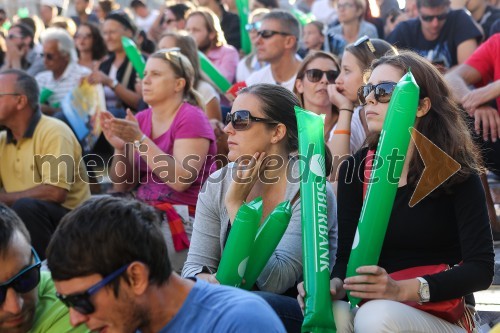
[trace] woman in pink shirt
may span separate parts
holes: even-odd
[[[169,247],[169,253],[175,269],[179,271],[187,254],[190,233],[192,226],[190,222],[193,216],[198,194],[204,181],[215,168],[214,159],[216,152],[215,137],[198,95],[192,88],[194,71],[190,61],[175,48],[156,52],[147,61],[142,84],[143,98],[151,107],[134,116],[128,110],[126,119],[115,119],[109,112],[103,112],[101,119],[104,134],[116,151],[110,170],[110,177],[114,184],[114,190],[120,192],[128,192],[134,189],[137,198],[150,204],[165,213],[169,228],[164,229]]]

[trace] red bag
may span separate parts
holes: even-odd
[[[406,304],[448,321],[448,322],[455,323],[461,319],[464,315],[465,309],[465,304],[464,297],[438,302],[428,302],[420,304],[416,302],[403,302]],[[448,270],[450,267],[444,263],[439,265],[431,265],[414,267],[391,273],[389,276],[395,280],[404,280],[434,274]]]

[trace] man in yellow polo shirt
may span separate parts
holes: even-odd
[[[84,325],[73,328],[70,323],[68,310],[64,304],[57,299],[54,284],[49,271],[40,271],[41,262],[37,254],[30,244],[30,236],[24,224],[12,210],[0,203],[0,329],[1,333],[81,333],[88,332]]]
[[[0,71],[0,124],[7,129],[0,132],[0,201],[10,206],[21,218],[30,232],[33,246],[43,260],[48,243],[53,232],[64,215],[90,197],[86,171],[81,154],[81,148],[71,129],[65,124],[58,120],[41,114],[39,107],[39,88],[34,78],[19,70]]]

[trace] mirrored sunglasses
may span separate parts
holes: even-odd
[[[230,123],[235,130],[239,131],[248,129],[252,121],[253,122],[260,122],[270,124],[278,124],[278,122],[265,118],[261,118],[252,116],[248,110],[239,110],[232,113],[228,113],[226,117],[226,126]]]
[[[396,82],[384,82],[374,85],[370,84],[364,85],[359,88],[357,93],[358,99],[361,105],[366,105],[366,99],[371,92],[374,91],[374,97],[377,102],[382,103],[388,103],[392,96],[393,91],[397,84]]]

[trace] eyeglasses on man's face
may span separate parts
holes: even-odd
[[[41,262],[35,250],[31,247],[31,252],[34,259],[34,263],[23,269],[12,278],[5,282],[0,284],[0,305],[2,305],[5,301],[7,294],[9,288],[12,288],[15,292],[23,294],[32,291],[36,287],[37,287],[40,281],[40,272]]]
[[[340,4],[340,2],[337,6],[338,9],[341,10],[346,9],[353,8],[356,6],[352,3],[344,3]]]
[[[275,35],[290,36],[291,34],[287,32],[276,31],[272,30],[264,29],[266,30],[261,30],[257,31],[257,35],[262,38],[264,39],[268,39],[274,36]]]
[[[420,14],[420,18],[424,21],[427,22],[431,22],[435,20],[433,19],[437,19],[439,21],[447,20],[446,19],[448,16],[448,12],[437,15],[428,15]]]
[[[49,53],[45,53],[41,54],[42,57],[50,61],[53,61],[55,58],[55,54]]]
[[[93,313],[95,309],[94,305],[90,299],[91,297],[105,286],[117,278],[128,268],[130,264],[126,264],[110,274],[83,292],[67,295],[63,295],[59,293],[56,293],[57,298],[64,304],[68,307],[71,308],[84,315],[88,315]]]

